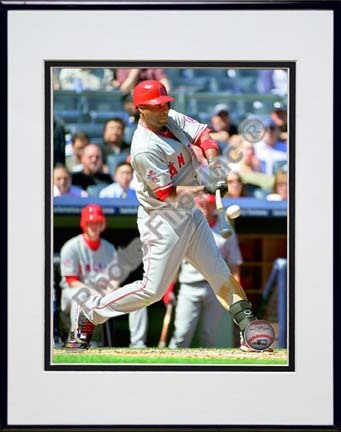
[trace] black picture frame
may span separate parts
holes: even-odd
[[[173,1],[168,3],[148,4],[141,2],[134,2],[134,9],[165,9],[169,10],[186,9],[190,10],[209,9],[237,10],[241,8],[252,10],[329,10],[334,12],[334,143],[333,151],[334,155],[333,176],[334,186],[333,197],[334,231],[333,264],[334,271],[333,278],[334,314],[333,327],[334,349],[333,357],[334,365],[333,373],[334,377],[334,422],[330,425],[313,426],[309,425],[292,425],[284,427],[276,426],[256,426],[252,425],[224,426],[217,425],[203,426],[169,426],[163,425],[153,426],[149,425],[133,426],[93,426],[85,428],[92,431],[108,430],[116,431],[121,430],[168,430],[172,431],[189,430],[200,430],[204,431],[219,430],[257,431],[264,430],[272,431],[301,430],[337,430],[341,429],[340,398],[340,382],[341,370],[338,366],[337,349],[337,338],[340,329],[337,314],[341,296],[338,288],[341,284],[340,248],[341,242],[340,224],[341,220],[340,210],[341,206],[340,200],[341,170],[339,169],[340,151],[337,141],[337,122],[339,117],[341,102],[340,91],[341,85],[338,79],[340,75],[340,68],[336,60],[340,47],[340,28],[341,6],[340,2],[326,1],[280,1],[276,2],[266,1],[249,1],[246,6],[242,1],[233,2],[223,1],[211,3],[205,2],[190,2],[180,6],[179,2]],[[4,430],[71,430],[84,429],[80,426],[60,426],[50,425],[46,426],[10,425],[7,418],[7,373],[8,369],[7,356],[7,345],[10,337],[8,333],[7,310],[8,281],[7,266],[7,241],[8,235],[7,230],[8,222],[6,209],[0,213],[1,246],[3,250],[2,270],[0,274],[1,286],[5,287],[0,304],[1,342],[4,364],[1,370],[0,388],[1,416],[0,426]],[[88,2],[59,5],[52,1],[47,4],[38,1],[34,4],[15,4],[11,2],[2,2],[0,6],[0,35],[2,59],[0,73],[0,79],[3,84],[7,82],[7,19],[9,10],[49,10],[56,9],[71,10],[84,9],[95,10],[99,8],[110,9],[120,8],[128,10],[133,6],[127,2],[118,4],[96,5]],[[7,145],[2,147],[2,153],[0,173],[3,203],[6,203],[11,192],[8,190]],[[2,138],[2,142],[7,143],[8,120],[7,115],[7,85],[2,90],[0,118],[0,127]],[[317,177],[314,181],[320,181]]]
[[[295,175],[290,177],[290,188],[289,225],[286,218],[285,225],[288,225],[286,233],[289,239],[289,264],[288,289],[287,357],[287,365],[223,365],[185,365],[171,364],[167,365],[149,364],[60,364],[54,364],[51,353],[52,340],[51,335],[51,309],[52,299],[51,290],[46,289],[45,306],[45,370],[50,371],[148,371],[176,371],[180,372],[201,371],[226,371],[245,372],[249,371],[266,372],[291,372],[295,371],[295,232]],[[211,68],[236,69],[240,68],[261,69],[285,69],[290,75],[288,97],[289,102],[288,113],[290,125],[289,136],[290,158],[288,162],[289,172],[295,173],[295,131],[296,67],[295,62],[185,62],[156,61],[136,62],[126,61],[122,62],[70,61],[45,61],[45,127],[46,131],[45,142],[46,153],[45,158],[45,232],[50,233],[55,221],[51,216],[51,209],[50,182],[52,169],[51,162],[51,137],[53,133],[51,129],[52,119],[51,101],[53,100],[51,78],[53,68],[71,67],[76,68],[88,67],[99,68],[120,68],[127,67],[142,68],[146,67],[167,69],[172,68]],[[45,244],[45,287],[52,287],[53,275],[51,271],[51,238],[46,235]]]

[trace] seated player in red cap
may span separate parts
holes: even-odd
[[[94,204],[89,204],[82,209],[80,225],[83,233],[72,238],[65,243],[61,250],[61,273],[62,277],[61,284],[62,291],[61,302],[61,310],[70,314],[70,332],[69,339],[66,344],[66,348],[79,348],[83,347],[76,340],[80,338],[81,334],[92,334],[95,325],[88,321],[83,329],[79,330],[78,319],[81,304],[91,295],[102,295],[113,291],[118,288],[118,281],[109,279],[111,272],[108,272],[108,267],[115,265],[119,267],[118,255],[115,247],[100,236],[106,226],[106,219],[101,206]],[[129,323],[131,335],[131,347],[144,347],[147,329],[147,313],[145,308],[129,314]],[[90,338],[85,345],[89,346]]]

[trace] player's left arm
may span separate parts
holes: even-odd
[[[204,156],[208,161],[208,163],[215,161],[219,155],[219,147],[217,142],[211,135],[212,131],[208,128],[207,124],[201,123],[194,119],[176,111],[170,109],[169,114],[172,119],[184,132],[187,137],[194,146],[199,147],[202,152]]]
[[[216,161],[219,156],[220,152],[219,151],[219,147],[217,141],[213,138],[211,137],[210,133],[210,129],[206,128],[205,128],[201,134],[197,137],[193,144],[199,147],[202,151],[209,164]]]

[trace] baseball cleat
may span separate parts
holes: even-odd
[[[244,352],[272,352],[274,351],[273,348],[269,347],[265,349],[259,350],[255,349],[251,347],[245,342],[244,337],[242,332],[240,332],[240,350]]]
[[[70,349],[89,349],[95,326],[91,321],[87,319],[83,312],[81,311],[78,318],[78,325],[77,332],[70,332],[69,340],[65,344],[65,348]]]
[[[69,341],[65,342],[64,347],[65,348],[69,350],[77,350],[82,349],[80,350],[89,349],[90,345],[76,339],[74,340],[67,340]]]

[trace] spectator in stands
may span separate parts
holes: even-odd
[[[274,149],[285,153],[287,152],[287,147],[286,143],[281,140],[280,137],[280,129],[279,124],[276,123],[271,116],[269,117],[268,117],[262,122],[265,128],[265,135],[266,137],[268,133],[268,140],[271,144]]]
[[[234,135],[234,137],[239,137],[238,141],[236,140],[235,145],[235,149],[238,154],[231,160],[236,160],[241,159],[237,162],[232,162],[228,164],[232,171],[235,171],[241,173],[251,173],[249,172],[260,173],[261,171],[261,164],[258,158],[256,157],[253,143],[249,142],[238,135]]]
[[[124,94],[121,99],[122,104],[124,110],[126,114],[126,123],[129,125],[136,125],[137,127],[137,123],[139,119],[139,112],[134,105],[131,93],[127,94]]]
[[[239,173],[238,172],[230,171],[227,176],[228,192],[226,196],[229,197],[233,198],[237,198],[246,196],[245,187],[243,183],[242,179]]]
[[[228,109],[227,105],[223,104],[218,104],[215,108],[210,121],[210,128],[212,131],[210,135],[215,139],[220,142],[227,143],[231,136],[235,134],[238,134],[238,130],[236,125],[232,123]]]
[[[99,195],[102,198],[124,198],[122,199],[131,198],[136,199],[136,194],[135,190],[129,188],[129,186],[133,177],[133,170],[129,162],[122,162],[117,164],[114,175],[114,183],[102,189]]]
[[[273,175],[276,169],[275,168],[276,164],[284,162],[283,163],[287,160],[286,147],[285,143],[279,140],[279,129],[272,119],[268,118],[263,122],[265,129],[264,139],[254,144],[255,152],[256,156],[261,162],[262,171],[268,175]]]
[[[60,164],[61,165],[56,165],[53,171],[53,180],[54,184],[53,191],[53,197],[62,196],[86,197],[88,196],[87,192],[80,188],[71,184],[71,176],[66,167]]]
[[[130,93],[137,83],[146,80],[157,80],[162,82],[166,88],[169,93],[171,86],[166,74],[163,69],[129,69],[125,68],[123,69],[116,69],[116,77],[117,85],[121,91],[125,94]]]
[[[136,130],[139,119],[139,112],[134,105],[131,93],[127,94],[124,94],[121,99],[124,111],[124,120],[126,124],[125,133],[125,137],[126,141],[130,143],[132,139],[133,134]]]
[[[55,167],[57,164],[61,164],[65,165],[65,147],[66,143],[65,136],[65,130],[63,122],[61,120],[54,117],[53,124],[53,154],[54,158],[53,163]]]
[[[54,78],[54,83],[55,89],[70,90],[78,92],[85,90],[97,90],[112,89],[111,84],[113,77],[113,70],[101,68],[96,69],[92,68],[61,68],[60,70],[55,72],[59,75]]]
[[[280,130],[280,140],[282,140],[285,144],[287,141],[287,112],[284,108],[278,107],[271,112],[271,118]],[[285,150],[286,152],[286,147]]]
[[[259,92],[264,94],[273,93],[283,97],[287,95],[288,87],[288,77],[287,70],[283,69],[262,69],[259,73],[258,81],[257,86]]]
[[[261,172],[261,163],[255,155],[254,144],[244,139],[239,135],[234,135],[229,142],[230,145],[233,141],[233,146],[230,146],[227,156],[229,169],[234,172],[238,172],[241,176],[244,187],[245,195],[261,199],[264,199],[267,193],[272,190],[274,177]]]
[[[82,171],[83,167],[81,161],[84,149],[90,142],[89,137],[85,132],[81,131],[74,133],[71,139],[72,147],[72,155],[68,157],[67,156],[66,165],[70,172],[77,172]]]
[[[276,201],[287,200],[288,196],[287,177],[287,171],[282,169],[276,172],[274,181],[273,192],[265,197],[267,198],[265,199],[272,201]]]
[[[112,183],[110,175],[102,172],[102,167],[103,163],[102,156],[102,150],[98,145],[90,144],[85,147],[81,160],[83,167],[82,171],[74,173],[72,173],[72,183],[75,185],[80,186],[83,190],[87,190],[88,187],[98,185],[108,185]]]
[[[112,154],[119,154],[125,151],[128,153],[130,147],[129,144],[124,141],[125,126],[125,122],[119,117],[115,117],[106,121],[104,125],[103,136],[104,141],[103,152],[104,160],[107,164],[107,157]]]

